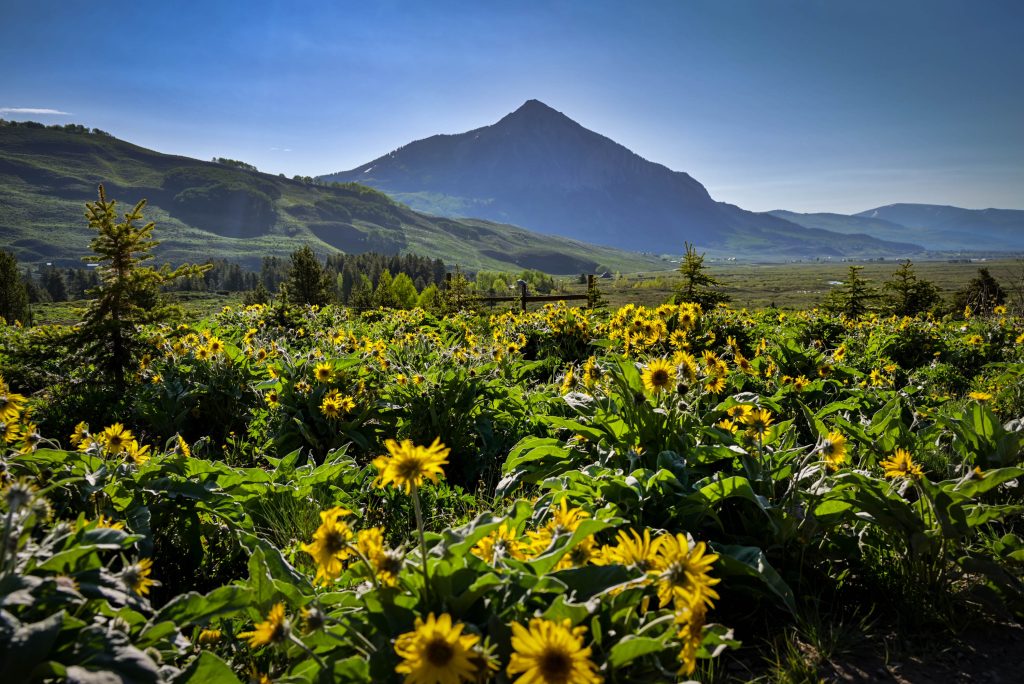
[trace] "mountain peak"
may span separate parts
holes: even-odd
[[[532,121],[536,120],[553,119],[565,121],[572,121],[569,117],[544,103],[536,99],[529,99],[517,109],[503,118],[503,120],[527,120]]]

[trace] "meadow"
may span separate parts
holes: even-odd
[[[833,677],[855,649],[901,658],[1012,623],[1022,615],[1021,489],[1024,400],[1024,320],[999,307],[989,315],[847,318],[816,311],[753,310],[685,304],[587,310],[552,304],[534,312],[455,313],[233,304],[206,315],[137,329],[140,351],[122,388],[112,392],[62,341],[62,325],[0,327],[3,544],[0,554],[0,677],[3,681],[260,682],[456,682],[814,681]]]

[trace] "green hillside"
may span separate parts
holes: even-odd
[[[508,270],[529,267],[563,275],[602,268],[625,271],[666,268],[666,263],[657,258],[535,233],[513,226],[479,220],[447,219],[423,215],[371,188],[353,183],[329,186],[267,174],[235,166],[158,153],[83,127],[48,127],[0,122],[0,244],[23,262],[80,265],[91,235],[84,217],[84,202],[96,199],[97,184],[104,183],[108,195],[127,205],[147,198],[146,218],[157,222],[158,258],[173,262],[226,258],[254,267],[263,256],[286,255],[306,243],[320,254],[343,252],[417,253],[470,269]]]

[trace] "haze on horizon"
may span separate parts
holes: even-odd
[[[220,156],[243,160],[271,173],[318,175],[354,168],[413,140],[440,133],[457,133],[493,123],[529,99],[538,99],[650,160],[692,175],[717,199],[757,211],[776,209],[851,213],[902,201],[974,207],[1024,208],[1024,45],[1018,38],[1024,23],[1024,3],[1002,0],[981,3],[947,0],[828,2],[693,1],[689,2],[522,2],[501,7],[471,2],[263,2],[176,3],[9,0],[0,27],[0,118],[92,125],[147,148],[204,159]]]

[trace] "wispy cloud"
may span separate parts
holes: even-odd
[[[53,115],[68,116],[72,115],[71,113],[54,109],[46,108],[26,108],[4,107],[0,109],[0,114],[20,114],[43,115]]]
[[[272,151],[291,152],[293,148],[272,147],[269,149]]]

